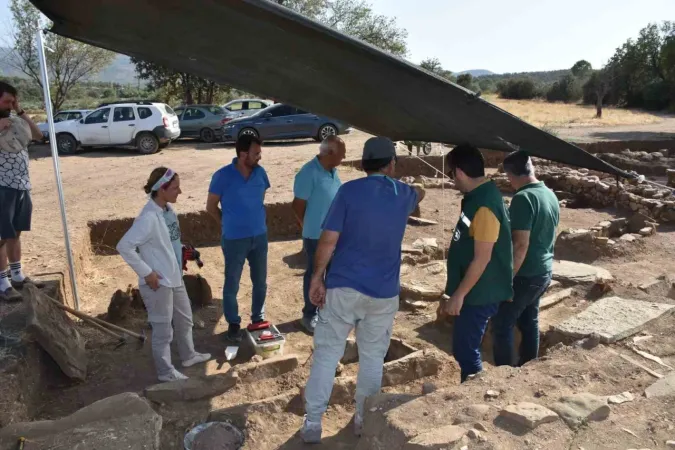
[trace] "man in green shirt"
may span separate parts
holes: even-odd
[[[453,332],[453,354],[461,369],[461,382],[482,370],[480,347],[489,319],[497,313],[500,304],[512,298],[512,260],[511,230],[507,210],[500,192],[495,183],[485,178],[484,161],[481,152],[475,147],[463,145],[455,148],[447,155],[447,165],[458,189],[464,194],[459,220],[454,231],[447,262],[448,279],[444,296],[445,312],[456,317]]]
[[[538,324],[539,300],[551,282],[554,245],[559,218],[559,204],[556,195],[536,178],[532,162],[528,154],[523,151],[518,151],[506,156],[503,166],[513,188],[517,191],[511,200],[510,214],[513,243],[513,268],[515,276],[513,282],[514,295],[512,301],[501,304],[497,315],[493,318],[494,342],[494,357],[496,365],[515,365],[516,357],[514,349],[514,326],[518,327],[522,335],[518,362],[518,366],[537,358],[539,346],[539,328]]]

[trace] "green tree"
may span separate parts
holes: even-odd
[[[575,102],[583,98],[583,94],[582,87],[579,81],[579,78],[571,74],[569,74],[564,76],[561,80],[554,83],[549,89],[546,94],[546,99],[551,102],[562,101],[566,103]],[[571,72],[575,72],[573,68]]]
[[[461,86],[467,89],[474,90],[475,90],[473,83],[474,79],[473,76],[469,73],[458,75],[456,83]]]
[[[590,75],[593,69],[591,63],[585,60],[581,60],[574,64],[574,65],[571,69],[572,74],[579,79],[583,79]]]
[[[447,70],[443,69],[441,62],[436,58],[427,58],[420,63],[420,67],[426,70],[454,82],[454,78],[452,72]]]
[[[59,110],[77,83],[97,74],[111,63],[115,56],[112,52],[59,36],[48,32],[45,37],[45,45],[52,50],[46,52],[47,69],[51,84],[52,103],[55,110]],[[13,28],[9,31],[14,44],[13,52],[8,61],[17,69],[33,80],[42,88],[42,83],[35,37],[38,30],[41,14],[28,0],[11,0],[10,9],[13,20]]]
[[[320,22],[332,28],[382,49],[397,56],[405,56],[407,52],[407,31],[397,26],[396,19],[375,13],[369,3],[364,0],[277,0],[278,3],[312,19]]]

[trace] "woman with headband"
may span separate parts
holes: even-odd
[[[175,203],[181,193],[179,176],[173,170],[162,167],[153,170],[144,189],[151,197],[133,224],[117,245],[117,250],[123,258],[139,276],[139,287],[152,328],[152,350],[159,381],[170,381],[189,378],[174,368],[172,363],[170,346],[175,328],[178,351],[184,368],[209,360],[212,355],[197,353],[194,349],[192,331],[193,323],[190,301],[182,277],[182,248],[178,219],[170,203]]]

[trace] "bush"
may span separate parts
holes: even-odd
[[[500,97],[507,99],[514,99],[518,100],[523,99],[535,99],[538,95],[538,90],[534,82],[531,79],[523,78],[521,79],[510,79],[504,82],[499,82],[497,89]]]
[[[649,84],[644,88],[642,95],[644,103],[644,107],[649,110],[657,110],[655,111],[666,109],[671,102],[671,94],[669,84],[664,81],[657,81]]]
[[[582,88],[577,78],[570,74],[565,76],[559,81],[555,82],[549,89],[546,94],[547,101],[552,102],[561,101],[567,103],[578,102],[583,96]]]

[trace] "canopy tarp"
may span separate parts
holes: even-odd
[[[394,140],[428,141],[455,144],[469,143],[480,148],[507,151],[522,149],[535,156],[575,166],[625,176],[629,175],[572,144],[545,132],[477,97],[474,93],[365,43],[345,35],[268,0],[30,0],[54,23],[52,31],[67,37],[227,84],[344,121],[373,134],[387,136]],[[444,31],[439,31],[439,38],[451,40]]]

